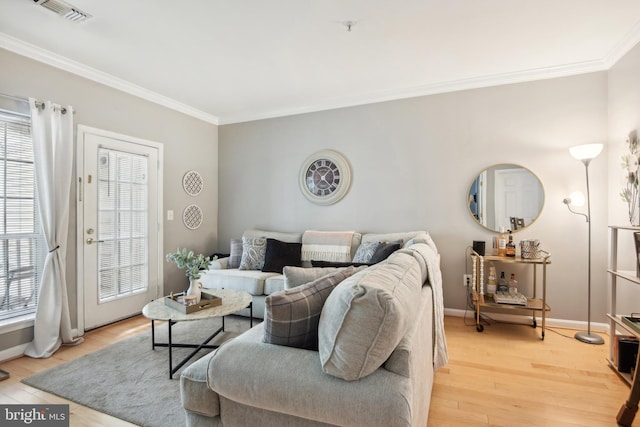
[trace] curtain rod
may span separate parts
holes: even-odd
[[[5,94],[0,93],[0,96],[6,98],[16,101],[23,102],[28,104],[29,100],[25,98],[17,97]],[[67,110],[66,108],[61,106],[58,104],[53,104],[54,111],[55,109],[59,110],[62,114],[66,114]],[[35,100],[35,104],[37,108],[44,109],[45,105],[45,103],[41,101]]]

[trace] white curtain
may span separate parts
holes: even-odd
[[[70,191],[73,166],[73,109],[68,105],[64,114],[49,101],[45,102],[43,108],[39,108],[36,100],[31,98],[30,103],[36,177],[36,192],[43,231],[49,251],[45,260],[44,267],[40,282],[34,329],[34,339],[27,347],[25,355],[38,358],[49,357],[63,344],[76,345],[84,340],[81,338],[73,338],[71,329],[65,272],[66,264],[67,238],[69,223]]]

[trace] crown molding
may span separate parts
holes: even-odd
[[[222,125],[287,116],[364,105],[437,94],[496,86],[569,76],[608,70],[604,60],[593,60],[564,65],[483,76],[398,89],[377,92],[360,97],[343,98],[325,103],[311,105],[290,109],[275,110],[271,112],[222,117],[219,123]]]
[[[614,66],[617,62],[635,46],[640,42],[640,22],[638,22],[629,32],[611,51],[605,58],[604,60],[607,70]]]
[[[143,99],[212,124],[218,125],[220,120],[216,116],[209,114],[185,104],[106,73],[69,59],[16,38],[0,31],[0,47],[18,54],[85,78],[105,85]]]
[[[108,74],[56,54],[0,32],[0,47],[21,55],[106,85],[138,97],[213,124],[222,125],[282,117],[390,101],[437,94],[555,78],[608,70],[640,41],[640,21],[629,32],[611,51],[605,58],[556,66],[489,75],[397,89],[376,92],[365,96],[341,98],[321,103],[262,112],[255,111],[244,114],[224,116],[220,118]]]

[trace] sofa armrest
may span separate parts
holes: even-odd
[[[335,425],[408,426],[412,424],[412,382],[421,380],[402,376],[381,368],[370,375],[357,381],[345,381],[322,372],[318,352],[308,350],[263,343],[264,327],[260,324],[222,346],[210,360],[207,373],[209,387],[220,395],[246,405]]]

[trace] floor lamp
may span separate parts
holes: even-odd
[[[591,314],[591,222],[590,201],[589,178],[588,167],[591,160],[598,156],[603,148],[603,144],[589,144],[572,147],[570,149],[570,154],[576,159],[582,161],[585,166],[586,178],[586,187],[587,193],[586,197],[587,209],[587,214],[576,212],[570,207],[577,204],[572,198],[576,199],[574,195],[564,199],[563,201],[572,213],[585,216],[588,226],[588,314],[587,331],[577,332],[574,337],[579,341],[590,344],[604,344],[604,340],[601,336],[591,333],[590,326]]]

